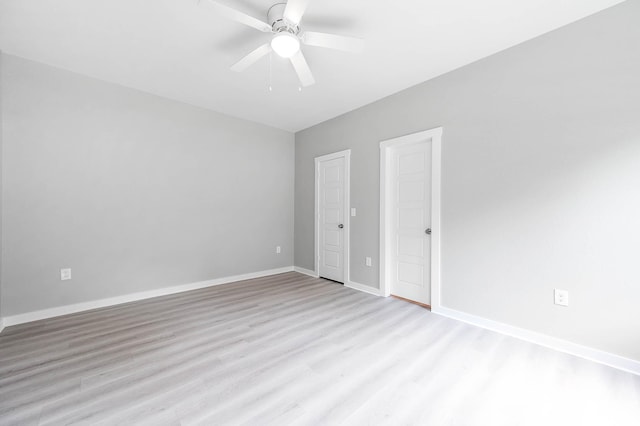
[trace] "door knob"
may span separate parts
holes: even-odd
[[[431,228],[427,228],[425,231],[425,232],[427,235],[431,235]]]
[[[339,228],[341,229],[345,227],[344,226],[343,224],[339,224],[338,227]]]

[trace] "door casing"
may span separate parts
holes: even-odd
[[[344,253],[343,251],[344,285],[350,285],[349,265],[350,237],[350,160],[351,149],[320,156],[315,158],[315,201],[314,218],[315,240],[314,249],[315,271],[315,275],[318,276],[320,271],[320,267],[319,263],[320,259],[320,186],[320,165],[322,162],[339,158],[344,158],[345,169],[344,182],[344,231],[343,235]]]
[[[391,207],[387,201],[389,194],[391,162],[391,149],[399,146],[413,144],[430,139],[432,146],[431,183],[432,187],[431,196],[431,254],[430,258],[431,266],[430,280],[431,292],[431,308],[436,310],[441,305],[440,292],[440,252],[441,230],[440,222],[441,216],[440,210],[441,196],[441,145],[443,129],[441,127],[387,140],[380,142],[380,235],[380,294],[385,297],[391,296],[391,280],[388,275],[390,270],[388,263],[391,258],[389,251],[392,247],[388,243],[390,226],[389,221],[391,216],[387,210]]]

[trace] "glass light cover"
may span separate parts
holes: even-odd
[[[286,32],[282,32],[275,35],[271,42],[271,46],[274,51],[280,56],[284,58],[290,58],[299,51],[300,47],[300,42],[298,38],[294,35],[290,33]]]

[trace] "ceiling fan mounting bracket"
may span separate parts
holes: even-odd
[[[296,36],[300,33],[300,29],[298,25],[294,25],[288,22],[284,18],[284,13],[287,3],[276,3],[269,8],[267,14],[268,23],[270,24],[274,33],[288,32]]]

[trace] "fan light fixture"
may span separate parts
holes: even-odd
[[[271,46],[273,50],[277,54],[281,57],[286,58],[290,58],[296,54],[300,49],[300,42],[298,38],[294,35],[288,32],[281,32],[276,34],[273,38],[271,42]]]

